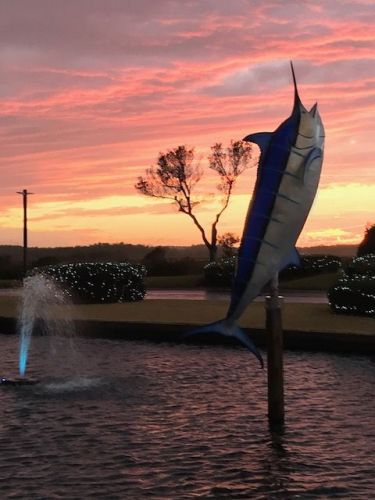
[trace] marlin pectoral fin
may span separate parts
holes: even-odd
[[[262,357],[255,345],[249,336],[239,327],[235,324],[228,321],[229,320],[224,319],[189,331],[183,334],[181,338],[186,338],[193,335],[209,333],[214,333],[219,334],[230,337],[234,337],[250,350],[256,357],[259,361],[262,369],[264,365]]]
[[[301,259],[299,254],[296,248],[293,248],[292,252],[282,261],[279,270],[280,271],[289,265],[293,265],[297,267],[301,267]]]
[[[258,133],[254,133],[247,136],[243,139],[243,141],[250,142],[252,142],[258,145],[263,155],[267,149],[273,134],[270,132],[260,132]]]

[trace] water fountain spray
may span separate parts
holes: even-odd
[[[22,293],[21,309],[18,322],[18,328],[20,336],[19,353],[19,373],[21,377],[25,376],[30,345],[33,331],[37,329],[39,333],[45,334],[54,337],[64,337],[71,336],[74,329],[73,323],[68,312],[69,307],[64,307],[63,311],[59,310],[59,306],[69,306],[69,302],[61,290],[52,281],[41,274],[36,275],[25,278]]]

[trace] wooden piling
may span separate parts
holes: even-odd
[[[28,251],[28,242],[27,219],[27,205],[28,195],[34,194],[29,192],[25,189],[16,193],[22,195],[23,199],[23,276],[25,277],[27,273],[28,263],[27,257]]]
[[[272,281],[270,289],[270,295],[266,297],[266,317],[267,351],[268,398],[268,416],[270,425],[278,425],[283,423],[285,415],[284,404],[284,390],[283,367],[283,342],[282,319],[282,297],[279,296],[278,285],[278,275]]]

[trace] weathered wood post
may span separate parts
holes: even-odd
[[[27,271],[28,263],[27,259],[28,245],[27,220],[27,196],[34,193],[32,193],[28,192],[26,188],[22,191],[16,193],[23,196],[23,275],[25,278]]]
[[[284,421],[284,391],[283,368],[283,342],[282,319],[282,297],[279,296],[278,283],[278,273],[271,282],[270,291],[270,295],[266,297],[266,324],[267,346],[267,364],[268,386],[268,413],[269,423],[272,425],[282,424]]]

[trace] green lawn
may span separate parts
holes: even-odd
[[[317,275],[295,279],[284,281],[281,282],[280,288],[287,290],[320,290],[325,291],[333,285],[334,285],[338,278],[339,274],[338,272],[331,272],[329,273],[322,273]]]
[[[66,310],[76,320],[100,321],[134,323],[200,325],[213,322],[226,316],[229,300],[160,300],[147,300],[135,303],[78,305],[73,307],[65,306],[55,306],[56,315],[66,316]],[[356,333],[374,336],[374,318],[332,314],[327,304],[302,304],[286,303],[283,306],[283,325],[285,330],[311,332],[339,332],[343,334]],[[256,329],[263,329],[265,324],[265,308],[263,302],[254,302],[246,309],[239,322],[241,326]],[[15,296],[0,296],[0,318],[17,317],[19,309],[19,298]]]
[[[196,275],[169,276],[151,276],[145,278],[145,283],[146,289],[184,289],[203,288],[203,276],[199,274]]]
[[[21,286],[21,281],[19,280],[0,280],[0,289],[3,288],[1,289],[17,288]]]

